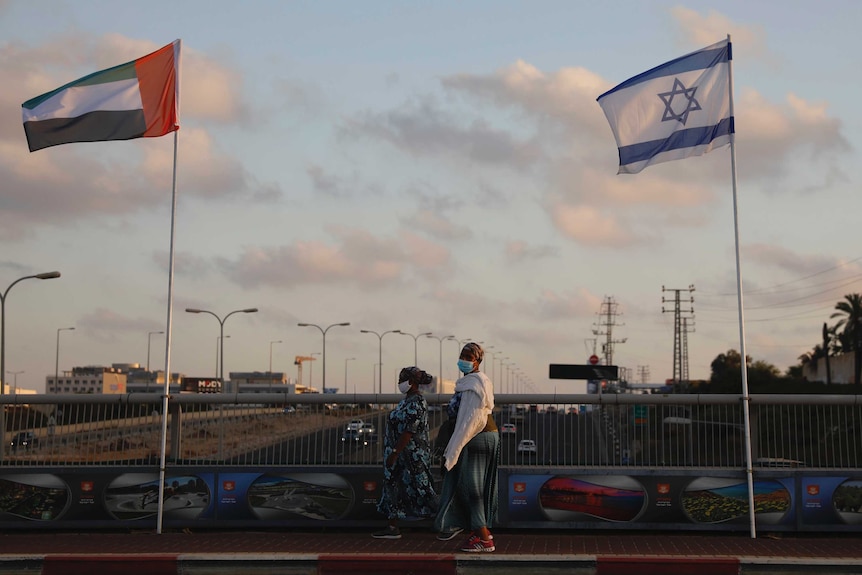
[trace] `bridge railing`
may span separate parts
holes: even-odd
[[[605,469],[641,467],[658,470],[699,468],[745,469],[745,430],[741,395],[567,395],[501,394],[496,397],[496,419],[501,432],[501,466],[513,468],[569,467]],[[224,464],[236,466],[380,466],[386,414],[402,396],[396,394],[316,395],[268,394],[185,394],[169,397],[165,449],[168,465],[197,466]],[[153,393],[117,395],[2,395],[5,425],[0,467],[32,468],[131,465],[158,465],[162,447],[162,397]],[[857,396],[755,395],[750,398],[752,453],[755,468],[862,469],[862,408]],[[431,440],[445,417],[449,395],[428,394]]]

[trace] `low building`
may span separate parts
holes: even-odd
[[[127,374],[114,367],[94,366],[75,367],[70,371],[64,371],[62,376],[46,376],[46,394],[67,394],[71,393],[90,394],[127,394]]]
[[[229,379],[226,383],[225,387],[225,391],[229,393],[286,393],[291,394],[302,393],[300,387],[283,372],[256,372],[229,372]]]
[[[854,382],[854,356],[851,352],[829,357],[829,366],[831,374],[831,383],[836,384],[848,384]],[[826,360],[823,358],[818,358],[818,360],[806,363],[803,367],[803,377],[807,380],[812,382],[819,381],[824,383],[827,382],[826,365]]]

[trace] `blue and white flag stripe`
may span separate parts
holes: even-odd
[[[734,130],[734,122],[730,114],[729,78],[730,71],[731,45],[725,40],[711,46],[661,65],[628,80],[598,97],[598,101],[608,119],[619,149],[620,161],[619,173],[637,173],[649,165],[703,154],[729,143]]]

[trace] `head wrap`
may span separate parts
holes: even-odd
[[[477,343],[473,342],[469,342],[464,345],[461,352],[461,356],[467,356],[474,361],[481,363],[484,358],[484,351],[482,347]]]
[[[406,367],[401,370],[399,376],[399,382],[409,381],[411,384],[426,385],[430,385],[432,382],[432,376],[418,367],[413,366],[411,367]]]

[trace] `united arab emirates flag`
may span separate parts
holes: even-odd
[[[94,73],[24,102],[22,106],[24,127],[30,152],[66,143],[123,140],[145,137],[157,137],[178,130],[180,39],[139,59]]]

